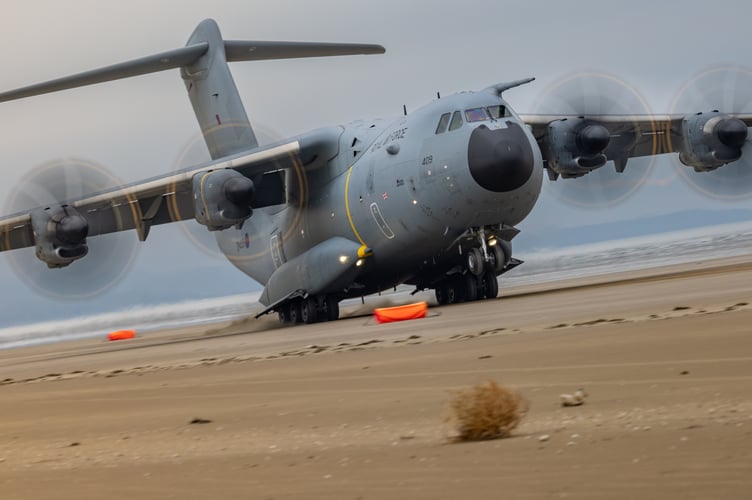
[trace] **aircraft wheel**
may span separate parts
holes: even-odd
[[[466,257],[466,266],[468,270],[471,274],[475,276],[479,276],[483,273],[484,267],[484,261],[480,249],[476,248],[472,248],[467,252]]]
[[[283,304],[278,311],[278,315],[280,323],[285,324],[291,324],[290,313],[290,309],[289,304]]]
[[[478,300],[479,296],[478,289],[478,281],[477,277],[469,274],[463,277],[462,281],[464,296],[464,300],[468,302]]]
[[[498,281],[496,275],[492,272],[486,272],[481,278],[482,285],[483,291],[482,298],[491,299],[496,298],[498,294],[499,288]]]
[[[322,313],[320,316],[320,320],[332,321],[336,321],[339,317],[339,302],[335,297],[331,295],[327,295],[323,300],[322,306]]]
[[[465,283],[464,276],[460,275],[456,276],[449,280],[447,286],[448,294],[447,292],[448,299],[450,304],[455,304],[464,302],[466,299],[465,287],[464,285]]]
[[[296,324],[301,322],[301,307],[300,300],[295,299],[284,306],[289,309],[289,323]]]
[[[502,268],[504,267],[504,251],[500,249],[498,245],[493,246],[488,248],[488,256],[490,257],[486,271],[492,271],[500,274]]]
[[[436,285],[435,291],[435,295],[438,305],[445,305],[451,303],[449,300],[449,295],[448,291],[449,287],[446,282],[441,282]]]
[[[491,259],[489,263],[489,268],[496,274],[500,273],[504,269],[506,256],[505,258],[504,252],[500,245],[497,244],[489,248],[490,254]]]
[[[452,279],[442,285],[445,291],[445,304],[455,304],[462,301],[459,298],[459,291],[455,280]]]
[[[310,295],[308,298],[302,300],[300,307],[300,318],[301,322],[308,324],[316,323],[318,316],[318,304],[316,298]]]

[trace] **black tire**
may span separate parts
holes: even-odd
[[[496,275],[492,272],[487,272],[481,277],[483,292],[483,298],[488,299],[493,299],[497,297],[499,290],[499,286],[498,281]]]
[[[446,304],[454,304],[462,302],[460,290],[456,279],[452,279],[443,285],[446,292]]]
[[[283,304],[278,311],[278,315],[280,323],[286,325],[291,323],[290,316],[290,309],[289,304]]]
[[[289,309],[289,322],[292,324],[296,324],[301,322],[301,305],[299,299],[295,299],[286,305]]]
[[[483,272],[485,266],[484,260],[480,249],[476,248],[471,248],[466,254],[466,266],[469,273],[475,276],[480,276]]]
[[[489,267],[493,271],[495,275],[499,274],[504,268],[506,264],[506,257],[503,248],[498,244],[489,248],[491,256],[491,261]]]
[[[339,301],[333,296],[329,295],[324,298],[322,306],[322,314],[320,315],[320,319],[328,321],[336,321],[339,317]]]
[[[462,283],[464,300],[468,302],[478,300],[479,296],[478,289],[478,280],[476,276],[469,274],[463,276]]]
[[[315,297],[309,295],[309,297],[301,301],[300,310],[301,313],[300,316],[302,322],[308,324],[316,323],[318,318],[318,302]]]
[[[448,285],[444,282],[440,282],[435,289],[435,295],[438,305],[445,305],[449,303],[448,296]]]

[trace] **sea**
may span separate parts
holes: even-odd
[[[752,254],[752,221],[699,228],[563,248],[541,248],[514,255],[525,262],[500,278],[500,288],[551,282],[561,280],[729,257]],[[198,300],[136,307],[76,318],[16,326],[0,329],[0,349],[5,349],[104,336],[109,332],[121,329],[135,329],[140,336],[159,330],[239,320],[259,312],[258,300],[260,292]],[[403,295],[407,300],[411,287],[398,287],[393,293],[395,302]]]

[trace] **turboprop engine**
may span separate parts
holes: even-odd
[[[88,251],[86,240],[89,230],[89,222],[72,207],[65,205],[57,207],[50,207],[34,211],[30,213],[37,258],[47,264],[49,268],[62,268],[87,255]]]
[[[227,229],[234,226],[240,229],[245,221],[252,216],[251,203],[255,193],[255,186],[252,180],[233,170],[219,170],[199,173],[193,177],[193,184],[195,219],[211,231],[217,231]]]
[[[709,171],[739,159],[742,154],[742,148],[746,142],[748,131],[746,124],[741,120],[717,111],[707,113],[699,113],[686,117],[682,122],[682,130],[683,146],[680,151],[680,161],[685,165],[693,167],[697,171]]]
[[[607,157],[603,152],[609,144],[610,136],[608,129],[594,121],[583,118],[565,119],[552,122],[549,126],[549,140],[552,153],[550,163],[554,171],[565,177],[575,177],[583,175],[596,168],[602,167],[607,161]]]

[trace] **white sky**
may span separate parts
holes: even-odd
[[[441,93],[482,88],[496,82],[536,75],[537,81],[505,95],[519,113],[532,110],[545,87],[574,72],[595,71],[610,73],[636,86],[655,113],[667,112],[677,90],[694,75],[715,65],[750,65],[749,21],[752,5],[747,1],[621,2],[592,1],[412,0],[362,2],[349,0],[197,1],[31,0],[5,3],[0,21],[0,90],[9,89],[182,46],[200,19],[215,17],[226,39],[329,41],[382,43],[388,52],[379,56],[233,64],[232,70],[251,119],[257,127],[283,136],[359,118],[398,115],[404,102],[410,111]],[[173,71],[0,104],[0,206],[21,177],[39,164],[61,157],[81,157],[101,163],[127,183],[171,171],[184,144],[197,137],[197,127],[177,69]],[[545,195],[524,228],[528,231],[542,231],[549,227],[583,225],[693,208],[752,208],[752,201],[717,201],[698,195],[675,178],[672,161],[657,162],[652,184],[625,203],[603,209],[586,210],[564,206]],[[155,228],[118,296],[118,307],[138,302],[144,296],[143,283],[154,268],[177,273],[193,268],[217,267],[217,278],[242,283],[245,278],[219,259],[207,259],[173,228]],[[15,275],[8,272],[8,258],[0,254],[0,329],[5,325],[3,309],[44,308],[61,311],[73,308],[29,293]],[[104,298],[101,307],[115,307]]]

